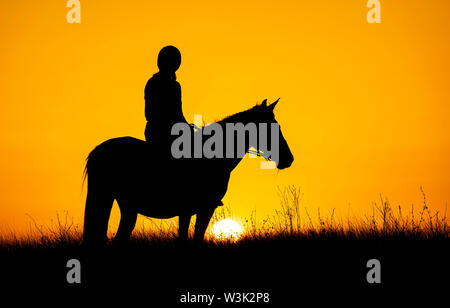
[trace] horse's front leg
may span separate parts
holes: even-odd
[[[186,241],[188,238],[188,233],[191,217],[191,215],[180,215],[179,218],[179,224],[178,237],[180,241]]]
[[[202,242],[204,239],[204,235],[214,212],[216,207],[212,207],[210,208],[206,208],[201,210],[197,215],[195,229],[194,237],[194,241],[198,242]]]
[[[136,222],[137,218],[137,212],[132,210],[129,210],[121,209],[121,217],[119,227],[116,235],[114,239],[114,242],[118,244],[123,244],[127,243],[133,230],[135,227]]]

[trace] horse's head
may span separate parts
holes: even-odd
[[[262,148],[261,141],[261,136],[257,145],[251,145],[256,149],[258,154],[266,159],[273,160],[276,164],[278,169],[284,169],[290,167],[294,159],[293,155],[282,133],[281,128],[275,118],[274,111],[279,99],[271,104],[267,105],[267,98],[260,104],[251,109],[256,113],[255,119],[257,123],[255,124],[262,124],[266,123],[269,131],[266,135],[266,145],[270,144],[270,151],[267,151]],[[271,135],[277,132],[271,131],[275,128],[279,128],[277,138],[272,139],[273,135]],[[272,140],[278,140],[278,149],[275,144],[271,144]],[[278,150],[277,155],[274,155],[274,150]]]

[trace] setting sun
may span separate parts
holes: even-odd
[[[237,222],[231,219],[224,219],[215,223],[212,228],[212,233],[216,239],[223,240],[237,240],[242,235],[243,231],[243,229],[241,225]]]

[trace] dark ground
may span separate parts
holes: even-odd
[[[189,243],[182,244],[171,241],[148,245],[132,243],[125,247],[108,247],[96,250],[85,250],[77,245],[60,246],[53,248],[16,248],[0,250],[0,278],[3,292],[14,291],[37,291],[42,295],[41,299],[52,298],[53,294],[64,294],[65,298],[81,299],[85,295],[113,299],[123,297],[144,303],[145,307],[170,307],[176,305],[194,307],[207,307],[207,304],[180,303],[181,294],[214,294],[216,299],[211,306],[251,306],[300,307],[308,299],[320,307],[327,302],[344,301],[354,301],[362,295],[366,301],[391,299],[395,297],[400,302],[422,297],[434,300],[447,297],[449,286],[449,240],[386,239],[382,240],[328,239],[279,239],[266,241],[251,241],[230,245],[219,245],[207,244],[200,246]],[[269,293],[269,303],[224,304],[223,292]],[[81,284],[67,284],[66,279],[66,262],[73,257],[81,261]],[[367,261],[374,258],[381,262],[381,284],[370,284],[366,281]]]

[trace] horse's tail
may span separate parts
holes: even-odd
[[[83,175],[83,184],[86,179],[88,180],[87,189],[87,193],[85,209],[84,223],[83,242],[89,245],[100,245],[105,243],[107,238],[107,230],[110,213],[114,199],[113,197],[112,190],[107,180],[107,167],[108,154],[105,147],[101,144],[91,151],[86,160],[86,163]]]
[[[85,183],[88,176],[88,168],[89,162],[93,159],[91,159],[93,155],[92,154],[95,150],[94,148],[94,150],[90,152],[86,159],[85,167],[83,171],[82,182],[82,187],[84,187],[84,183]]]

